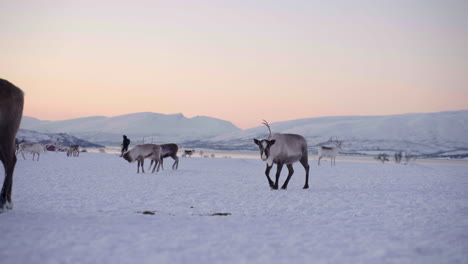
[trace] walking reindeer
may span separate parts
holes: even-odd
[[[19,153],[21,153],[24,159],[26,160],[25,156],[24,155],[25,151],[27,154],[28,152],[32,154],[33,155],[32,160],[34,161],[35,156],[37,155],[37,161],[39,161],[39,158],[42,153],[45,153],[46,149],[45,146],[39,143],[25,142],[19,144],[17,155]]]
[[[161,156],[160,163],[156,166],[158,166],[157,170],[159,171],[159,167],[161,167],[163,171],[164,170],[163,163],[163,159],[167,157],[171,157],[174,161],[172,168],[173,170],[177,170],[178,168],[179,159],[177,155],[178,149],[179,149],[178,145],[173,143],[168,143],[170,144],[162,144],[160,145],[161,149]],[[150,169],[154,162],[152,159],[149,168]]]
[[[320,160],[324,157],[329,157],[331,166],[335,165],[336,167],[336,157],[341,149],[342,141],[339,141],[335,136],[335,139],[331,138],[330,137],[330,141],[336,145],[333,147],[320,146],[318,149],[318,156],[319,154],[318,161],[318,165],[320,165]]]
[[[270,126],[267,121],[263,120],[263,124],[267,127],[270,133],[268,139],[259,140],[254,139],[255,144],[259,147],[261,159],[266,162],[266,169],[265,174],[272,189],[278,189],[278,183],[282,168],[285,164],[289,170],[287,178],[281,188],[283,189],[287,189],[288,184],[294,172],[293,163],[300,161],[306,172],[304,189],[310,188],[308,183],[309,177],[308,152],[307,140],[303,136],[295,134],[286,134],[276,133],[272,135]],[[273,164],[277,164],[276,178],[275,182],[272,181],[269,174]]]
[[[13,174],[17,159],[15,153],[16,148],[15,143],[15,137],[19,127],[22,116],[24,101],[24,96],[22,91],[14,85],[7,81],[0,78],[0,160],[2,161],[5,171],[5,176],[0,196],[0,212],[12,209],[13,205],[11,197],[12,191]]]

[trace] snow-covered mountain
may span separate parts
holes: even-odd
[[[145,137],[145,142],[163,143],[172,142],[180,142],[186,140],[197,140],[207,138],[241,130],[230,122],[218,119],[202,116],[187,118],[181,114],[175,114],[169,115],[146,112],[111,117],[97,116],[57,121],[44,121],[34,118],[25,116],[22,120],[21,128],[40,132],[57,133],[67,133],[76,137],[99,144],[108,145],[119,145],[122,141],[122,135],[127,135],[134,143],[141,142]]]
[[[343,152],[351,154],[367,154],[383,152],[405,151],[420,155],[433,156],[468,156],[468,111],[459,111],[422,114],[410,114],[383,116],[355,116],[327,117],[303,119],[274,123],[270,124],[273,133],[290,133],[301,134],[307,139],[311,153],[316,153],[317,146],[329,144],[330,137],[335,136],[343,141]],[[222,135],[203,141],[188,142],[195,147],[230,149],[256,149],[256,145],[252,142],[252,138],[267,138],[268,130],[265,126],[261,125],[254,128]]]
[[[330,144],[329,137],[334,136],[343,141],[343,152],[350,154],[371,154],[383,152],[391,153],[398,151],[404,151],[423,156],[434,156],[468,157],[468,110],[459,111],[416,114],[411,114],[380,116],[350,116],[311,118],[272,123],[271,128],[273,133],[294,133],[303,135],[308,141],[311,154],[316,153],[317,146]],[[113,117],[106,117],[98,116],[59,121],[43,121],[29,117],[23,117],[21,128],[42,132],[66,133],[91,142],[103,145],[119,145],[122,140],[122,135],[126,134],[132,141],[132,145],[141,143],[145,137],[145,142],[162,143],[175,142],[187,147],[235,150],[255,150],[257,146],[252,142],[252,138],[266,138],[269,130],[259,122],[259,126],[251,129],[241,130],[230,122],[208,117],[187,118],[180,114],[168,115],[152,113],[136,113]]]
[[[49,144],[58,140],[60,142],[64,145],[63,146],[79,145],[82,147],[86,147],[99,148],[104,146],[86,141],[64,133],[42,133],[28,130],[24,129],[20,129],[17,134],[16,137],[20,142],[24,141],[29,142],[35,142],[45,144]]]

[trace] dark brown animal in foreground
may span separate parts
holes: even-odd
[[[2,189],[0,195],[0,212],[12,209],[13,205],[11,197],[12,191],[13,174],[17,159],[15,153],[16,149],[15,140],[16,134],[18,130],[22,116],[24,101],[24,95],[22,91],[14,85],[7,81],[0,78],[0,160],[2,161],[5,171],[5,177]]]

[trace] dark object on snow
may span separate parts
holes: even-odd
[[[213,213],[215,214],[211,214],[211,216],[227,216],[232,214],[230,213]]]

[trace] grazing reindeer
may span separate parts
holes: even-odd
[[[302,164],[306,172],[305,184],[303,189],[308,189],[309,187],[308,182],[309,178],[308,149],[306,140],[303,136],[295,134],[281,134],[279,133],[271,134],[271,129],[267,121],[264,120],[263,124],[269,129],[270,134],[268,139],[259,140],[254,139],[255,144],[259,145],[261,159],[267,162],[265,174],[272,189],[278,189],[278,182],[283,165],[287,166],[289,172],[286,180],[281,188],[283,189],[287,189],[288,184],[294,172],[292,164],[298,161]],[[276,179],[274,183],[269,176],[270,171],[274,163],[277,164]]]
[[[336,167],[336,157],[341,149],[342,151],[341,144],[342,146],[342,141],[338,141],[337,139],[330,138],[330,141],[336,145],[334,147],[330,147],[320,146],[318,149],[318,156],[319,154],[318,161],[318,165],[320,165],[320,160],[324,157],[329,157],[331,166],[335,165]]]
[[[5,176],[0,195],[0,212],[12,209],[13,205],[11,197],[12,191],[13,174],[17,159],[15,153],[16,148],[15,143],[15,137],[21,121],[24,103],[24,95],[22,91],[14,85],[7,81],[0,78],[0,160],[2,161],[5,171]]]
[[[171,157],[175,160],[172,166],[173,171],[178,169],[179,158],[177,157],[177,153],[179,148],[177,144],[169,143],[171,144],[164,144],[160,145],[161,147],[161,159],[159,164],[158,165],[157,171],[159,171],[159,167],[161,167],[163,171],[164,170],[163,163],[163,159],[167,157]],[[149,170],[155,161],[153,160],[152,159],[150,165]]]
[[[18,153],[21,153],[24,159],[26,160],[24,153],[27,152],[32,153],[33,157],[32,160],[34,161],[35,156],[37,153],[37,161],[39,161],[40,154],[44,153],[45,151],[45,146],[41,144],[37,143],[25,142],[19,144]]]
[[[67,156],[70,157],[70,156],[75,157],[79,157],[80,150],[80,146],[78,145],[73,145],[71,146],[70,146],[67,152]]]
[[[141,165],[142,171],[143,174],[144,172],[144,167],[143,169],[144,160],[145,158],[149,158],[155,161],[156,163],[154,167],[152,172],[154,173],[156,167],[160,161],[161,157],[161,148],[159,145],[151,144],[143,144],[141,145],[137,145],[133,148],[131,150],[127,151],[123,154],[123,158],[129,162],[130,163],[135,161],[136,160],[138,162],[137,167],[137,173],[139,173],[139,169]]]
[[[182,157],[188,157],[186,156],[191,157],[191,155],[196,151],[193,149],[191,150],[184,150],[184,154],[183,152]]]

